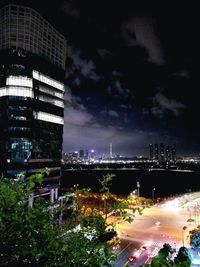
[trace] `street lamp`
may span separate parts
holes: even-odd
[[[153,188],[152,191],[152,198],[154,202],[154,192],[156,189],[157,188]]]
[[[131,199],[132,198],[135,198],[136,197],[137,189],[133,190],[130,194]]]
[[[137,190],[138,198],[140,195],[140,191],[139,193],[140,184],[138,180],[137,182]]]

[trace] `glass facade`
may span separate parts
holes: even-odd
[[[51,170],[50,175],[44,179],[49,184],[53,184],[58,183],[60,177],[64,115],[64,70],[66,54],[66,45],[65,38],[34,10],[24,6],[12,5],[8,5],[0,9],[0,55],[1,59],[0,66],[0,155],[0,166],[1,174],[12,177],[21,172],[31,173],[39,169],[47,167]]]

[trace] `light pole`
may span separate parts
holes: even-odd
[[[139,192],[140,184],[138,180],[137,182],[137,194],[139,198],[140,194],[140,190]]]
[[[153,188],[152,191],[152,198],[154,202],[154,192],[156,189],[157,188]]]

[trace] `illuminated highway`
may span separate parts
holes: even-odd
[[[135,219],[132,223],[124,222],[116,223],[116,229],[120,238],[121,242],[119,245],[113,248],[116,252],[118,256],[115,267],[121,267],[125,265],[137,267],[144,263],[148,263],[151,262],[151,258],[156,255],[157,251],[162,247],[164,243],[168,243],[173,247],[177,249],[184,244],[185,246],[189,246],[189,242],[188,231],[198,224],[199,224],[199,214],[200,192],[196,192],[179,197],[161,204],[156,205],[150,208],[144,210],[142,215],[136,215]],[[131,263],[127,260],[129,256],[137,256]],[[194,218],[194,222],[186,222],[190,218]],[[194,210],[194,205],[198,206],[198,212]],[[146,250],[139,250],[142,246],[146,246]],[[187,230],[183,230],[184,226],[186,226]],[[154,223],[159,222],[157,225]]]

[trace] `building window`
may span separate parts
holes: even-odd
[[[31,87],[31,88],[33,87],[33,83],[31,78],[16,76],[11,76],[7,77],[6,81],[6,85],[11,86],[16,86]]]
[[[33,92],[32,88],[24,88],[12,86],[7,86],[9,87],[1,87],[0,90],[0,97],[7,96],[11,96],[24,97],[28,97],[33,98]]]
[[[64,91],[64,84],[61,83],[41,73],[37,71],[33,70],[33,78],[44,83],[49,85],[62,91]]]
[[[48,113],[42,112],[38,111],[40,112],[34,112],[34,118],[40,120],[46,121],[48,122],[60,124],[64,125],[64,121],[63,117],[58,116]]]

